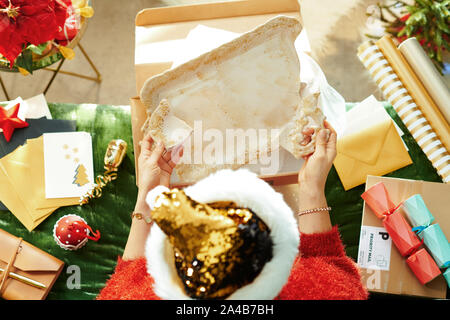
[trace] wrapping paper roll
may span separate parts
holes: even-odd
[[[422,248],[410,256],[406,261],[408,265],[415,275],[420,282],[423,285],[429,282],[441,274],[439,267],[437,266],[435,262],[426,250]]]
[[[391,37],[385,36],[375,43],[380,49],[390,64],[402,83],[416,103],[418,107],[422,112],[449,153],[450,151],[450,126],[447,122],[427,91],[415,74],[406,60],[396,46]]]
[[[450,154],[449,152],[418,106],[419,103],[412,97],[402,82],[403,80],[397,75],[392,66],[383,53],[373,41],[367,41],[358,48],[358,56],[368,70],[388,101],[392,104],[394,108],[416,141],[433,165],[445,183],[450,183]]]
[[[450,123],[450,91],[443,78],[439,73],[422,47],[415,37],[406,40],[401,43],[398,48],[422,83],[448,123]]]
[[[439,268],[446,268],[450,267],[450,245],[443,232],[439,225],[440,224],[433,224],[423,230],[418,236],[422,238],[425,245],[431,253]]]
[[[428,209],[423,199],[420,194],[415,194],[403,202],[402,203],[399,208],[402,209],[413,228],[419,227],[423,227],[423,228],[427,227],[434,221],[434,217]]]

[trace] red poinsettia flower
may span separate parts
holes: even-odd
[[[47,41],[53,40],[56,33],[64,23],[66,15],[67,4],[71,0],[0,0],[0,53],[8,59],[12,65],[25,46],[29,44],[38,45]]]
[[[406,14],[400,18],[400,21],[405,22],[409,19],[410,15],[410,13]]]

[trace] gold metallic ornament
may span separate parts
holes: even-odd
[[[270,237],[270,231],[266,224],[249,209],[238,207],[234,202],[224,201],[205,204],[197,202],[189,198],[184,192],[176,189],[158,195],[155,202],[152,218],[167,236],[174,249],[175,265],[178,274],[188,295],[198,299],[221,299],[225,298],[241,287],[253,281],[267,261],[272,258],[272,241]]]
[[[124,140],[116,139],[111,141],[108,145],[105,155],[104,160],[104,165],[105,173],[96,177],[94,186],[82,196],[80,198],[80,206],[88,203],[90,199],[96,198],[100,198],[102,194],[102,188],[106,186],[110,182],[117,179],[117,172],[119,167],[126,155],[127,148],[127,144]]]
[[[115,139],[117,140],[112,140],[108,145],[107,150],[104,157],[105,169],[109,170],[116,171],[122,162],[126,154],[127,148],[127,143],[124,141],[120,139]]]

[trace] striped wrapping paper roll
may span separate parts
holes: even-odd
[[[417,105],[377,45],[372,41],[367,41],[358,48],[358,56],[373,78],[383,93],[384,96],[394,108],[416,141],[433,165],[445,183],[450,183],[450,155]]]
[[[448,152],[450,153],[450,126],[428,92],[398,48],[394,42],[392,37],[388,36],[384,36],[375,43],[381,51],[408,92],[413,99],[417,106],[423,114],[441,142]]]

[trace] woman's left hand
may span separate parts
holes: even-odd
[[[177,161],[181,158],[183,151],[182,147],[166,152],[163,142],[158,142],[152,152],[151,149],[154,142],[150,135],[148,133],[140,143],[141,151],[138,161],[139,176],[138,179],[139,198],[145,197],[150,190],[159,185],[163,185],[169,188],[170,178]]]
[[[304,158],[305,161],[298,175],[298,182],[300,187],[303,191],[324,192],[326,181],[337,152],[336,150],[337,136],[336,132],[330,124],[326,121],[324,121],[324,128],[319,131],[318,133],[314,152],[310,155]]]

